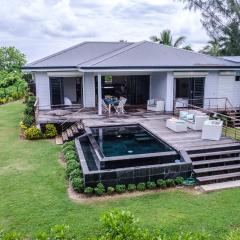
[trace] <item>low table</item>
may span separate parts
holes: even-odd
[[[168,119],[166,122],[166,127],[170,129],[175,132],[187,132],[187,125],[185,121],[172,118],[173,119]]]

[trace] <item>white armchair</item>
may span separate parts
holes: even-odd
[[[163,100],[153,99],[151,99],[147,101],[147,110],[152,111],[164,111],[164,104],[165,104]]]
[[[208,120],[207,122],[206,120],[203,126],[202,137],[202,139],[215,140],[215,141],[220,140],[222,134],[223,122],[224,121],[218,120]]]

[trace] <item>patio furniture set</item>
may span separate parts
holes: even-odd
[[[223,123],[220,119],[216,120],[209,120],[209,116],[205,113],[202,112],[198,110],[190,110],[188,111],[180,111],[179,118],[180,119],[172,118],[167,120],[166,123],[166,127],[170,129],[175,132],[187,132],[189,128],[195,131],[202,131],[202,139],[215,140],[219,140],[221,137],[223,125]]]
[[[103,111],[108,114],[111,115],[111,111],[113,107],[114,109],[116,114],[124,114],[126,112],[124,107],[127,101],[127,99],[123,97],[118,98],[110,96],[106,96],[102,101]]]

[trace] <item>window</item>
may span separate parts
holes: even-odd
[[[235,77],[235,81],[240,81],[240,75]]]

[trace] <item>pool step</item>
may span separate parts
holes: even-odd
[[[192,163],[195,168],[206,166],[208,166],[208,167],[217,165],[230,163],[239,162],[240,164],[240,157],[231,157],[233,158],[228,158],[212,159],[208,160],[194,161]]]
[[[240,178],[240,172],[233,172],[235,173],[220,174],[208,176],[198,177],[196,178],[198,182],[200,182],[202,184],[216,183],[223,182],[231,181],[235,180],[239,180]]]

